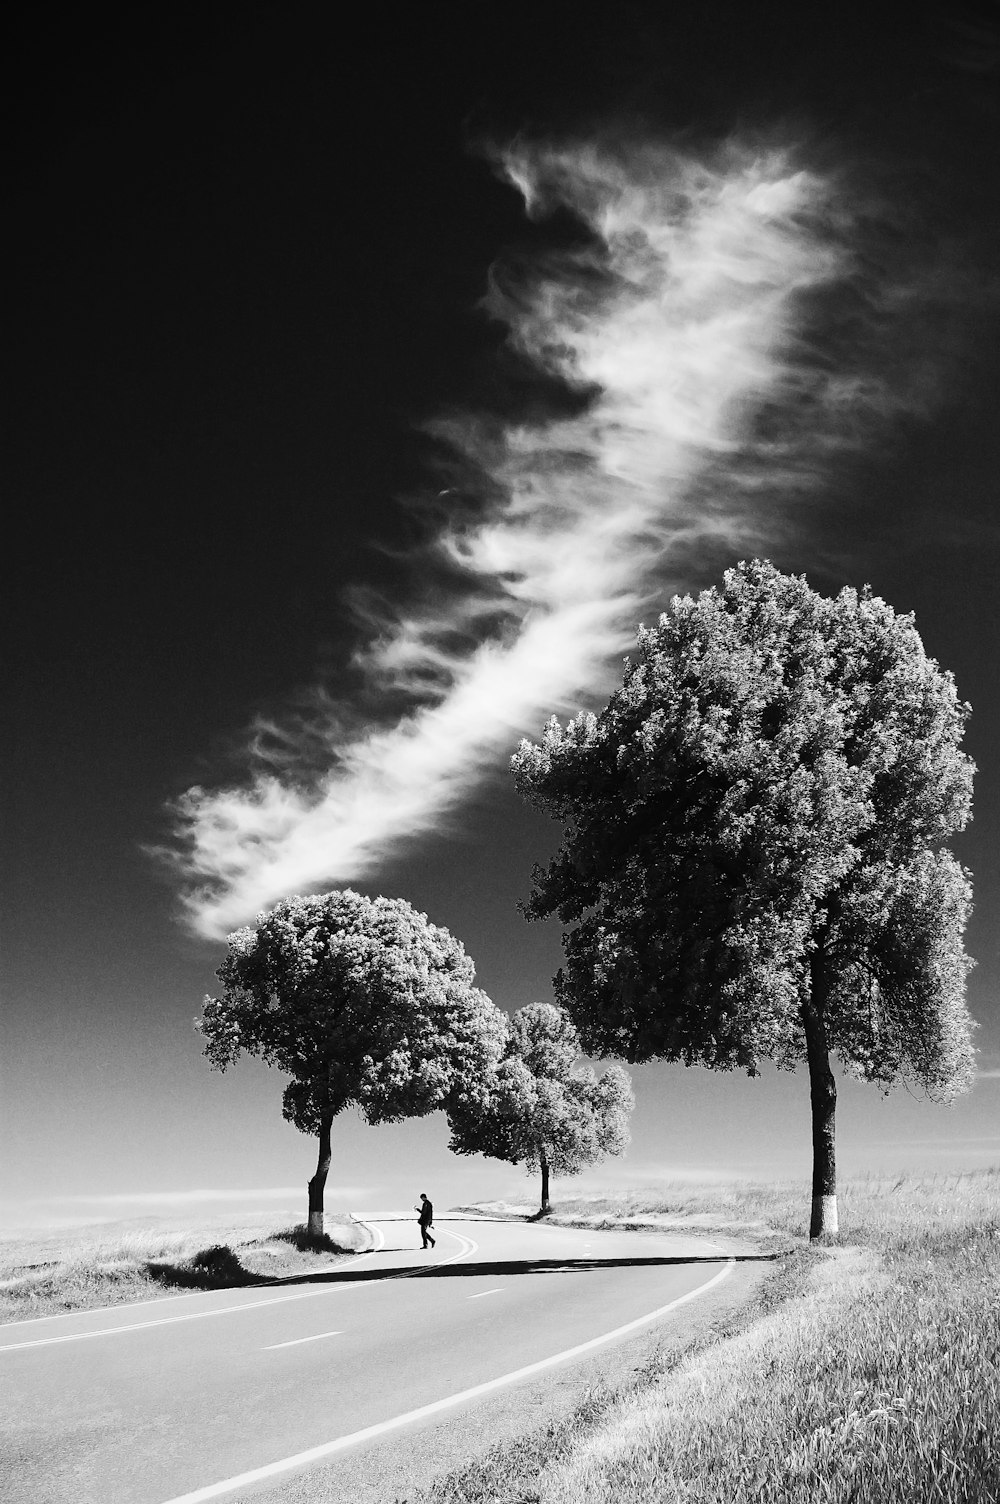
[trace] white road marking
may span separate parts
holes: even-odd
[[[200,1504],[327,1457],[406,1425],[429,1417],[581,1355],[643,1326],[706,1292],[725,1278],[735,1265],[729,1258],[723,1268],[704,1284],[661,1307],[609,1332],[539,1361],[390,1419],[285,1458],[168,1500],[163,1504]]]
[[[385,1283],[389,1280],[405,1277],[417,1277],[458,1261],[478,1249],[478,1244],[458,1233],[448,1232],[448,1236],[458,1239],[463,1246],[457,1255],[419,1270],[407,1268],[382,1280],[366,1280],[347,1285],[335,1284],[259,1300],[124,1325],[8,1344],[0,1345],[0,1353],[132,1332],[169,1324],[174,1324],[261,1308],[265,1306],[319,1296],[343,1293]],[[372,1229],[383,1243],[384,1239],[378,1229]]]
[[[504,1293],[504,1287],[497,1287],[497,1288],[477,1293],[469,1296],[468,1299],[476,1299],[496,1293]]]
[[[341,1330],[324,1332],[298,1339],[294,1339],[276,1344],[269,1345],[263,1348],[264,1351],[275,1350],[301,1344],[315,1341],[324,1338],[342,1334]]]
[[[256,1309],[266,1306],[331,1293],[330,1289],[312,1290],[250,1302],[137,1323],[3,1345],[0,1352],[6,1352],[49,1345],[53,1345],[104,1336],[133,1332],[155,1327]],[[378,1282],[365,1280],[352,1288],[362,1288]],[[336,1286],[335,1291],[344,1287]]]
[[[14,1326],[29,1324],[36,1325],[40,1322],[64,1320],[83,1315],[93,1315],[126,1309],[130,1310],[152,1304],[160,1305],[175,1301],[195,1298],[206,1294],[205,1290],[192,1290],[186,1292],[149,1298],[145,1300],[123,1303],[105,1307],[87,1308],[82,1310],[65,1312],[43,1317],[23,1318],[17,1321],[3,1323],[3,1332]],[[375,1247],[356,1257],[352,1262],[352,1268],[375,1255],[384,1242],[384,1237],[370,1226],[368,1231],[375,1231],[379,1241]],[[352,1213],[352,1219],[367,1226],[357,1215]]]

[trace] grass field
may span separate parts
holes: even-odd
[[[1000,1491],[1000,1170],[958,1175],[855,1179],[841,1188],[841,1236],[822,1247],[808,1247],[801,1233],[808,1210],[807,1186],[664,1187],[606,1199],[564,1200],[555,1208],[559,1219],[609,1225],[693,1218],[706,1229],[750,1231],[763,1246],[775,1246],[777,1234],[794,1249],[726,1334],[640,1376],[625,1393],[593,1395],[569,1420],[548,1426],[408,1499],[419,1504],[997,1504]]]
[[[293,1276],[323,1268],[368,1246],[368,1235],[348,1218],[326,1216],[327,1233],[323,1241],[310,1240],[302,1227],[291,1226],[272,1214],[229,1222],[219,1221],[178,1229],[167,1224],[98,1226],[0,1241],[0,1323],[148,1299],[182,1291],[252,1284],[268,1279]]]

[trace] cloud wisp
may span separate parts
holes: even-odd
[[[705,158],[655,144],[623,149],[521,145],[498,155],[498,166],[535,216],[567,208],[585,233],[580,244],[494,284],[488,301],[523,360],[573,398],[558,411],[517,423],[469,415],[446,418],[434,428],[482,486],[444,522],[424,563],[449,572],[450,587],[401,614],[375,621],[371,644],[356,657],[370,699],[404,706],[394,723],[342,711],[277,735],[241,785],[189,789],[175,805],[175,850],[187,919],[197,933],[217,939],[287,893],[369,877],[405,841],[442,827],[465,794],[502,762],[518,736],[604,690],[641,617],[669,589],[689,586],[695,560],[766,546],[776,524],[772,496],[802,489],[839,445],[854,444],[897,400],[883,382],[838,368],[816,345],[815,309],[826,293],[851,285],[850,225],[831,182],[796,165],[787,152],[729,144]],[[320,750],[319,769],[306,781],[292,765],[298,735]],[[866,296],[869,325],[878,300]]]

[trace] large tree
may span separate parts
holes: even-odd
[[[599,1078],[588,1065],[576,1064],[581,1053],[578,1031],[564,1011],[551,1004],[527,1004],[512,1016],[505,1053],[480,1096],[459,1099],[448,1113],[452,1136],[449,1147],[460,1154],[480,1153],[541,1172],[541,1214],[550,1212],[549,1174],[574,1175],[606,1155],[620,1155],[630,1142],[628,1119],[634,1103],[629,1076],[614,1064]]]
[[[973,764],[959,748],[968,711],[947,674],[925,652],[913,621],[870,593],[846,588],[832,600],[762,561],[728,570],[722,587],[674,600],[656,626],[641,630],[621,686],[601,712],[549,724],[539,746],[524,741],[512,762],[517,786],[531,802],[565,822],[564,844],[546,871],[537,867],[528,917],[558,914],[569,926],[555,995],[575,1019],[586,1051],[640,1061],[656,1058],[754,1073],[765,1056],[788,1068],[804,1057],[809,1070],[813,1131],[812,1236],[837,1230],[833,1054],[861,1077],[885,1087],[909,1077],[940,1099],[967,1087],[973,1074],[972,1025],[963,1000],[968,960],[961,940],[971,900],[968,876],[943,844],[970,817]]]
[[[454,1100],[473,1100],[503,1051],[506,1018],[475,985],[474,965],[459,941],[401,899],[367,898],[349,889],[309,897],[291,897],[260,918],[256,927],[241,929],[228,937],[228,953],[217,974],[225,989],[221,997],[206,997],[198,1027],[205,1037],[205,1052],[213,1066],[223,1071],[243,1052],[259,1056],[291,1076],[283,1097],[283,1115],[301,1131],[319,1137],[318,1169],[308,1184],[308,1226],[311,1234],[323,1232],[324,1189],[331,1160],[332,1118],[352,1104],[373,1124],[428,1114]]]

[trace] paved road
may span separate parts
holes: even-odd
[[[230,1498],[432,1416],[474,1404],[503,1384],[522,1382],[655,1318],[669,1321],[671,1310],[718,1284],[731,1267],[723,1254],[713,1260],[704,1241],[511,1223],[442,1220],[435,1251],[420,1252],[414,1221],[372,1222],[376,1248],[321,1277],[243,1289],[197,1293],[108,1310],[47,1318],[0,1328],[0,1389],[4,1395],[0,1495],[9,1504],[197,1504]]]

